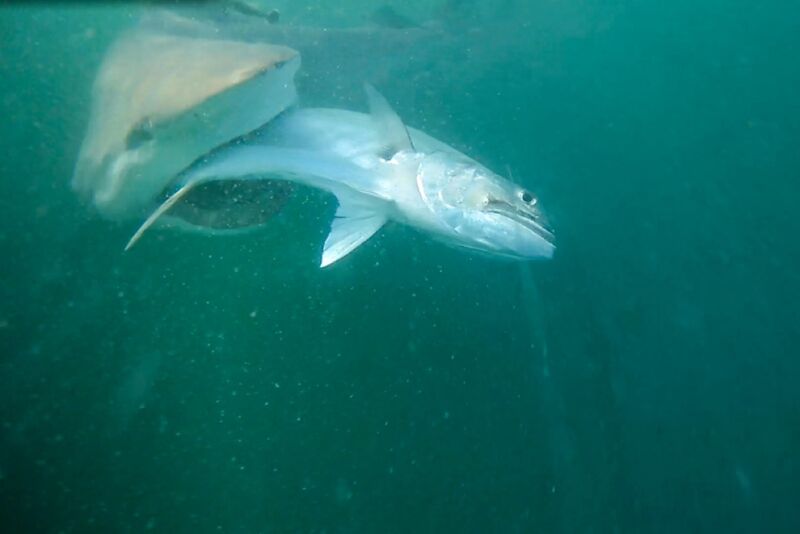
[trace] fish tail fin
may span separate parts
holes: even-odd
[[[127,251],[136,244],[146,230],[150,228],[156,221],[190,191],[199,182],[196,181],[185,184],[180,188],[155,209],[147,219],[141,225],[127,243],[124,250]]]

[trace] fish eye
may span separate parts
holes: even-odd
[[[520,199],[524,202],[532,205],[536,202],[534,197],[530,192],[523,190],[519,192],[519,195]]]

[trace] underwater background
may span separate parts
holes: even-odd
[[[377,85],[407,123],[436,136],[536,192],[558,240],[554,259],[530,264],[496,261],[443,246],[405,227],[390,225],[358,250],[327,270],[318,269],[319,253],[335,204],[320,194],[289,205],[261,232],[222,238],[156,229],[129,253],[121,251],[139,222],[106,222],[71,191],[70,181],[88,118],[91,82],[107,47],[142,11],[136,5],[4,5],[0,9],[0,530],[4,532],[800,532],[800,221],[796,207],[800,198],[800,7],[793,2],[540,0],[388,2],[394,12],[368,1],[302,2],[253,2],[281,10],[280,24],[322,28],[389,27],[396,23],[439,24],[451,37],[446,47],[423,43],[387,54]],[[363,72],[341,71],[336,82],[313,72],[298,80],[303,103],[364,110]],[[326,61],[347,65],[352,51],[331,50]]]

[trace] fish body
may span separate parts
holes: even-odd
[[[179,176],[172,196],[149,218],[132,239],[129,246],[139,238],[144,230],[198,184],[223,180],[285,180],[324,190],[336,196],[338,207],[325,242],[320,265],[326,267],[347,255],[367,240],[389,221],[408,225],[449,244],[481,251],[496,256],[520,259],[550,258],[554,252],[553,236],[543,223],[534,195],[491,171],[448,145],[420,131],[406,127],[384,98],[367,85],[370,114],[345,110],[308,108],[288,111],[242,141],[232,143],[211,153]]]

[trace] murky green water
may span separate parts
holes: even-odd
[[[360,86],[367,72],[407,122],[452,144],[536,191],[558,237],[558,252],[549,263],[503,263],[444,247],[409,229],[392,225],[331,269],[317,269],[319,253],[334,205],[321,197],[290,205],[264,232],[225,238],[156,230],[127,254],[121,250],[138,224],[104,221],[72,193],[69,183],[88,117],[91,81],[107,46],[138,14],[133,8],[0,7],[0,253],[0,523],[7,532],[792,532],[800,531],[800,397],[798,390],[800,224],[794,207],[800,197],[798,9],[790,2],[508,2],[494,4],[462,2],[443,16],[436,2],[396,3],[397,12],[417,22],[439,20],[450,36],[445,45],[421,42],[358,65],[359,41],[315,58],[313,49],[298,84],[307,103],[365,109]],[[336,5],[278,2],[284,25],[347,28],[366,25],[375,4],[363,1]]]

